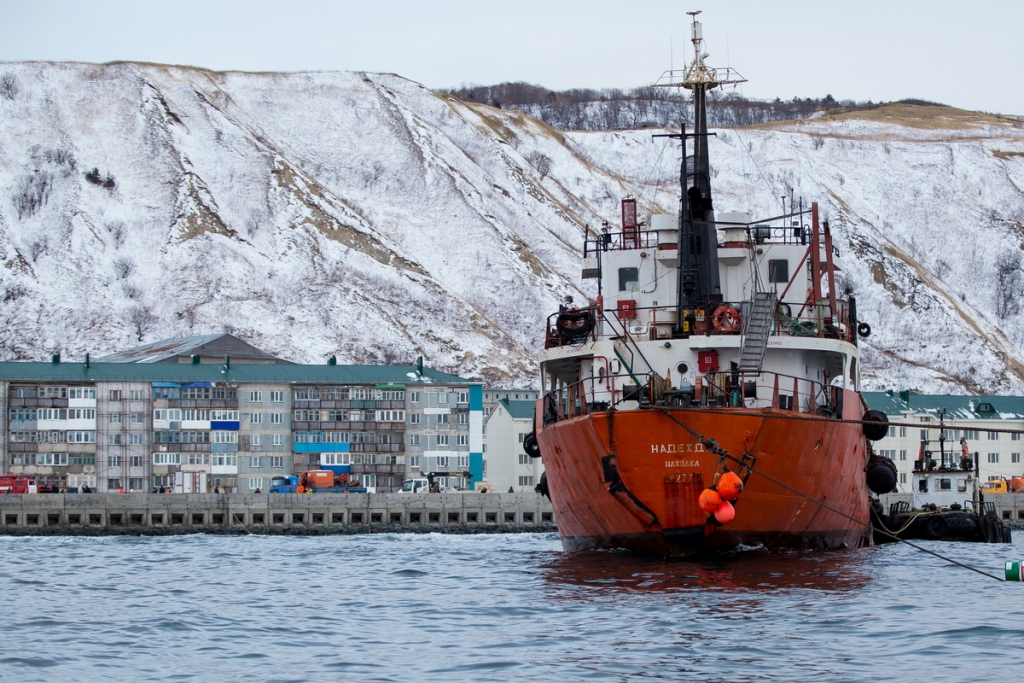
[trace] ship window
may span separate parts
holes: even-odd
[[[619,268],[619,291],[634,291],[637,289],[638,281],[638,268],[634,267],[630,267],[626,268]]]
[[[787,259],[774,259],[769,261],[768,274],[769,282],[774,283],[786,283],[789,279],[789,264]]]
[[[967,488],[967,484],[965,479],[957,479],[957,491],[961,493],[966,492]]]
[[[923,478],[919,480],[919,493],[928,493],[928,480]]]
[[[937,490],[947,491],[951,489],[951,480],[947,478],[942,478],[938,480],[938,485]]]

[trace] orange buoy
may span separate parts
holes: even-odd
[[[734,473],[727,471],[722,474],[715,484],[722,499],[728,501],[736,500],[743,491],[744,487],[742,479]]]
[[[724,524],[733,520],[735,516],[735,508],[729,501],[723,500],[715,511],[714,514],[715,518],[719,523]]]
[[[717,491],[713,489],[706,489],[699,495],[699,506],[704,512],[711,513],[715,513],[722,501],[721,497]]]

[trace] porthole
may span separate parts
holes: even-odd
[[[681,375],[686,375],[689,369],[688,365],[684,362],[680,362],[676,368],[677,372]]]

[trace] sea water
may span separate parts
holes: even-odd
[[[669,561],[621,552],[564,553],[555,534],[479,535],[379,535],[311,537],[231,536],[119,537],[0,537],[0,680],[11,681],[729,681],[930,681],[1010,680],[1020,668],[1024,628],[1024,584],[998,582],[900,544],[831,553],[750,551],[708,562]],[[1023,545],[933,543],[928,548],[1001,577],[1005,560],[1024,558]]]

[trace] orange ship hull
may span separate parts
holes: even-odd
[[[688,556],[749,546],[829,549],[870,545],[869,497],[866,479],[867,443],[860,425],[775,409],[728,408],[709,410],[669,409],[670,416],[658,410],[610,410],[543,424],[543,405],[538,404],[536,429],[555,517],[566,550],[620,548],[671,556]],[[743,494],[735,504],[735,519],[724,525],[717,524],[698,506],[698,497],[722,469],[718,458],[672,417],[739,459],[746,454],[751,466]],[[859,394],[845,390],[843,418],[859,420],[862,407]],[[860,524],[821,506],[820,502],[866,524]],[[727,461],[729,469],[744,474],[734,461]]]

